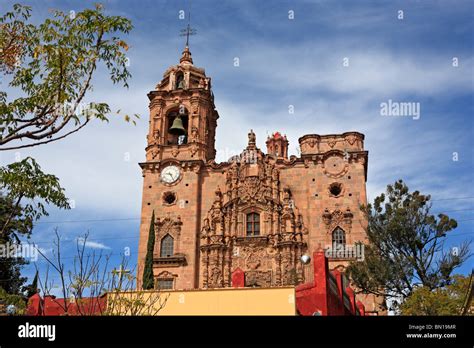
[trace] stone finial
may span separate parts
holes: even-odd
[[[249,133],[248,134],[248,146],[251,147],[255,146],[256,144],[256,136],[252,129],[251,129]]]
[[[180,64],[186,64],[184,63],[193,64],[193,59],[192,61],[191,53],[188,46],[187,45],[182,53],[182,56],[180,60]]]

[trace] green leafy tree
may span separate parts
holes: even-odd
[[[454,275],[451,283],[445,286],[435,289],[431,289],[425,286],[417,287],[407,299],[400,305],[401,315],[431,315],[435,316],[456,315],[460,315],[464,303],[471,284],[470,281],[470,277],[466,277],[461,275]]]
[[[2,305],[6,307],[9,305],[14,305],[16,310],[15,314],[17,315],[21,315],[25,314],[27,303],[25,299],[22,295],[12,294],[8,293],[7,291],[0,287],[0,304],[4,304]]]
[[[32,223],[48,213],[45,208],[45,204],[52,204],[63,209],[69,209],[70,206],[57,177],[51,174],[45,174],[37,162],[32,157],[28,157],[21,161],[13,163],[5,167],[0,168],[0,191],[12,202],[11,211],[5,210],[5,218],[1,226],[0,235],[5,235],[7,232],[18,240],[17,232],[28,235],[31,233]],[[13,221],[15,215],[17,219]],[[16,227],[20,227],[17,231]]]
[[[418,191],[411,192],[404,182],[400,180],[387,187],[386,193],[375,198],[374,203],[362,208],[367,218],[368,223],[366,231],[369,243],[365,247],[365,259],[360,262],[352,262],[347,270],[352,280],[361,291],[387,297],[405,299],[420,285],[432,290],[446,286],[450,283],[453,270],[460,266],[469,256],[469,243],[465,242],[454,252],[446,252],[444,246],[447,234],[457,227],[457,222],[444,214],[440,214],[436,217],[430,213],[431,205],[429,195],[423,195]]]
[[[14,242],[12,235],[13,233],[26,235],[31,232],[32,225],[31,221],[24,219],[21,207],[14,209],[14,204],[11,198],[8,198],[1,194],[0,195],[0,224],[3,226],[8,218],[10,219],[9,228],[0,237],[0,248],[6,252],[9,245]],[[22,286],[26,279],[25,277],[21,277],[20,269],[22,265],[26,264],[26,260],[20,257],[16,258],[8,257],[2,257],[0,260],[0,288],[11,294],[19,294],[22,290]]]
[[[94,9],[87,9],[76,14],[54,11],[52,17],[37,25],[30,23],[31,7],[15,4],[12,11],[0,16],[0,71],[7,82],[6,75],[10,76],[8,87],[22,96],[10,101],[6,91],[0,91],[0,150],[18,149],[53,142],[79,131],[93,119],[108,121],[109,105],[104,102],[84,102],[87,92],[92,89],[92,77],[99,64],[105,66],[113,83],[121,83],[126,87],[131,74],[127,68],[129,61],[126,55],[129,45],[120,37],[133,29],[130,20],[120,16],[109,16],[105,14],[102,5],[96,5]],[[130,117],[125,114],[125,120],[130,122]]]
[[[0,169],[0,247],[5,250],[15,244],[19,246],[22,237],[30,238],[33,227],[33,223],[41,217],[48,214],[45,204],[50,204],[63,209],[69,209],[70,207],[63,188],[60,186],[58,178],[53,175],[44,173],[34,159],[28,157],[22,161],[13,163]],[[24,290],[22,286],[27,279],[20,275],[21,266],[27,263],[23,257],[9,257],[1,259],[0,266],[0,286],[9,294],[19,294]]]
[[[155,238],[154,223],[155,219],[153,210],[152,217],[150,223],[149,234],[147,246],[147,250],[143,274],[142,288],[145,290],[152,289],[154,288],[153,263],[153,253],[155,242]]]

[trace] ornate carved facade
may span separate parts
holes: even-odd
[[[215,287],[230,286],[232,272],[237,268],[245,271],[247,286],[270,286],[294,284],[301,282],[304,276],[300,259],[307,247],[306,238],[308,232],[303,224],[303,220],[292,198],[290,187],[282,187],[279,177],[279,170],[271,159],[258,149],[253,141],[255,135],[252,131],[249,135],[249,146],[240,156],[234,157],[232,163],[222,172],[226,179],[224,193],[218,186],[211,208],[204,219],[200,237],[202,280],[202,287]],[[247,220],[250,214],[258,214],[258,233],[251,235]]]

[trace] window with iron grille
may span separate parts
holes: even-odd
[[[345,247],[346,242],[345,237],[345,232],[340,228],[338,227],[333,231],[332,236],[332,246],[333,250],[340,250],[340,249]]]
[[[173,255],[174,253],[174,241],[173,237],[168,234],[162,238],[160,248],[160,257],[169,257]]]
[[[173,279],[158,279],[157,282],[157,288],[162,290],[167,289],[173,289]]]
[[[246,235],[249,236],[259,236],[260,234],[260,215],[257,213],[248,213],[246,219],[246,224],[247,222],[246,229]]]

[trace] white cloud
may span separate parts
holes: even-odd
[[[97,242],[86,240],[82,237],[79,237],[76,239],[79,245],[82,246],[88,247],[94,249],[112,249],[109,247],[104,244]]]
[[[473,57],[462,57],[459,67],[452,67],[452,57],[428,51],[409,52],[405,51],[390,51],[386,49],[352,47],[351,43],[323,42],[314,47],[308,46],[307,43],[289,46],[275,46],[262,41],[255,41],[247,47],[259,47],[259,49],[249,49],[240,52],[240,73],[245,84],[268,90],[287,90],[307,91],[311,89],[316,92],[367,95],[376,98],[406,94],[422,96],[444,93],[450,94],[461,90],[468,91],[473,89],[472,77]],[[343,61],[346,57],[349,63],[347,67],[343,66]]]

